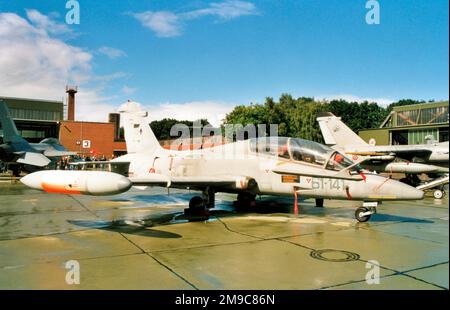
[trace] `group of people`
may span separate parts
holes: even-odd
[[[104,169],[106,164],[98,163],[99,162],[104,162],[108,161],[105,155],[96,156],[96,155],[91,156],[87,155],[76,155],[74,156],[68,156],[62,157],[58,162],[57,160],[55,169],[60,170],[75,170],[98,169]],[[97,162],[92,164],[82,164],[88,162]],[[114,155],[110,158],[113,159]]]

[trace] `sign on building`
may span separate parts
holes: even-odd
[[[88,149],[91,147],[91,141],[89,140],[83,140],[82,143],[82,147]]]

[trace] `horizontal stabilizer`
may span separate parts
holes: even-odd
[[[39,153],[28,152],[24,152],[21,156],[17,161],[18,163],[35,166],[42,167],[46,166],[52,161],[49,159],[45,156]]]
[[[46,150],[45,152],[44,150],[44,155],[48,157],[59,157],[70,156],[74,156],[78,154],[75,152],[64,151],[52,150]]]

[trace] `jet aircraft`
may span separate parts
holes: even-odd
[[[297,197],[315,198],[318,206],[323,206],[323,199],[335,199],[363,201],[363,206],[358,208],[355,213],[356,219],[361,222],[367,221],[376,210],[376,203],[382,201],[423,199],[423,191],[397,181],[377,175],[364,173],[360,168],[358,162],[354,162],[335,150],[319,143],[295,138],[273,137],[256,138],[197,150],[179,151],[163,149],[160,145],[150,127],[147,112],[142,112],[136,103],[130,102],[120,109],[125,132],[128,154],[110,161],[111,171],[40,171],[25,176],[20,180],[27,186],[52,193],[98,195],[109,195],[122,193],[134,186],[140,187],[155,186],[196,190],[202,192],[202,196],[192,198],[185,212],[191,214],[214,207],[216,192],[236,193],[239,204],[252,204],[258,195],[283,195]]]
[[[38,143],[30,143],[20,136],[13,120],[10,115],[9,110],[5,101],[0,99],[0,121],[3,131],[3,144],[0,145],[0,161],[8,165],[10,170],[12,170],[15,176],[19,176],[21,169],[31,172],[49,165],[51,161],[64,156],[69,156],[76,155],[76,153],[67,151],[56,138],[47,138]]]
[[[317,117],[325,143],[335,149],[349,156],[354,160],[366,159],[362,164],[362,167],[371,171],[393,173],[405,173],[407,177],[401,181],[414,186],[419,186],[421,182],[417,175],[423,173],[434,179],[429,186],[421,186],[422,189],[436,187],[440,187],[444,184],[448,184],[449,179],[448,175],[449,171],[449,142],[438,143],[434,142],[428,144],[414,145],[372,145],[367,143],[347,126],[342,120],[331,113],[327,112],[321,114]],[[445,193],[441,188],[435,190],[434,194],[435,198],[442,198]]]

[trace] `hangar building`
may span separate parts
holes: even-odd
[[[108,158],[126,153],[126,144],[123,137],[123,133],[120,128],[120,115],[116,113],[109,114],[109,123],[75,121],[75,95],[78,90],[76,87],[67,87],[66,91],[68,95],[67,105],[64,104],[64,100],[58,101],[34,99],[6,97],[0,96],[6,103],[15,122],[19,132],[27,141],[37,143],[46,138],[52,137],[60,140],[61,144],[69,150],[79,153],[80,155],[99,156],[104,155]],[[0,123],[0,135],[3,136],[3,134]]]
[[[394,107],[392,112],[388,116],[381,125],[380,128],[364,130],[359,131],[359,135],[367,142],[374,141],[378,145],[403,145],[426,144],[428,141],[427,137],[433,137],[433,140],[441,142],[449,141],[449,101],[442,102],[434,102],[412,105]]]
[[[30,142],[38,142],[47,137],[57,137],[58,133],[58,122],[62,120],[64,116],[64,104],[62,100],[60,101],[42,100],[21,98],[7,97],[0,96],[7,104],[11,115],[15,122],[18,130],[21,135]],[[3,132],[0,133],[3,137]]]

